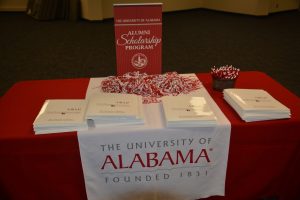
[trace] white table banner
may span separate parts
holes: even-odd
[[[208,197],[215,195],[224,195],[231,126],[229,121],[224,115],[210,96],[204,87],[188,95],[199,96],[204,96],[217,116],[218,123],[215,127],[179,128],[166,128],[162,110],[162,105],[160,103],[144,104],[144,110],[146,114],[146,124],[143,126],[139,126],[104,128],[78,132],[78,138],[87,196],[89,200],[132,199],[184,199],[189,200]],[[87,90],[87,96],[94,92]],[[99,81],[94,78],[91,83]],[[96,88],[93,86],[88,88]]]

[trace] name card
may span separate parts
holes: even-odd
[[[115,4],[114,7],[115,39],[116,51],[117,75],[122,75],[128,72],[137,71],[144,72],[148,74],[160,74],[162,70],[161,64],[162,60],[162,55],[161,51],[162,43],[162,3],[150,3],[148,4]]]

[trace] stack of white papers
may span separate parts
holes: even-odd
[[[98,94],[93,96],[89,98],[89,102],[86,114],[86,119],[93,120],[95,127],[119,126],[128,125],[135,125],[144,124],[144,114],[142,104],[142,97],[134,94],[128,94],[106,93]]]
[[[217,118],[204,97],[180,96],[167,96],[162,98],[163,109],[164,111],[166,122],[167,127],[209,127],[215,125],[217,122]]]
[[[38,134],[64,132],[83,130],[87,130],[88,128],[87,122],[85,119],[85,114],[87,103],[85,100],[75,100],[59,99],[61,100],[55,99],[57,100],[46,100],[41,109],[33,124],[33,127],[36,134]]]
[[[223,92],[224,98],[235,110],[243,120],[247,122],[278,119],[290,118],[291,113],[289,108],[288,108],[274,98],[267,92],[263,90],[259,89],[225,89]]]

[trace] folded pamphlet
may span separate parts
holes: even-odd
[[[216,116],[212,110],[204,97],[182,96],[167,96],[162,98],[162,103],[165,116],[166,122],[167,127],[207,127],[212,126],[216,124],[217,120]]]
[[[224,98],[234,109],[244,121],[248,122],[255,121],[269,120],[290,118],[291,114],[290,109],[277,100],[264,90],[260,89],[225,89],[223,92]]]
[[[85,118],[85,113],[87,104],[87,100],[63,99],[53,99],[51,100],[46,100],[43,105],[33,124],[33,127],[36,134],[50,133],[65,132],[83,130],[89,129],[88,128],[87,122]]]
[[[89,98],[89,103],[87,109],[86,115],[86,119],[94,121],[95,127],[120,126],[140,124],[144,124],[144,115],[142,103],[142,97],[134,94],[105,93],[97,94]]]

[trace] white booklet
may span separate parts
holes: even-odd
[[[99,126],[124,125],[131,124],[139,124],[144,123],[144,114],[142,104],[142,97],[134,94],[129,94],[107,93],[100,93],[102,94],[97,94],[90,97],[87,109],[86,115],[86,119],[93,120],[96,127]]]
[[[291,113],[289,108],[288,108],[273,97],[267,92],[261,89],[224,89],[224,99],[233,107],[243,120],[248,121],[253,121],[268,120],[275,119],[290,118]]]
[[[167,96],[162,98],[162,103],[165,116],[167,125],[167,127],[203,127],[215,125],[217,122],[217,118],[204,97],[197,97],[182,95],[184,96]]]
[[[33,127],[36,134],[63,132],[82,130],[86,130],[88,127],[87,122],[85,118],[85,113],[87,104],[87,100],[63,99],[54,99],[50,100],[46,100],[43,105],[33,124]]]
[[[289,112],[289,109],[284,105],[274,98],[267,92],[265,90],[259,89],[224,89],[224,94],[238,104],[239,107],[246,111],[254,111],[277,112]]]

